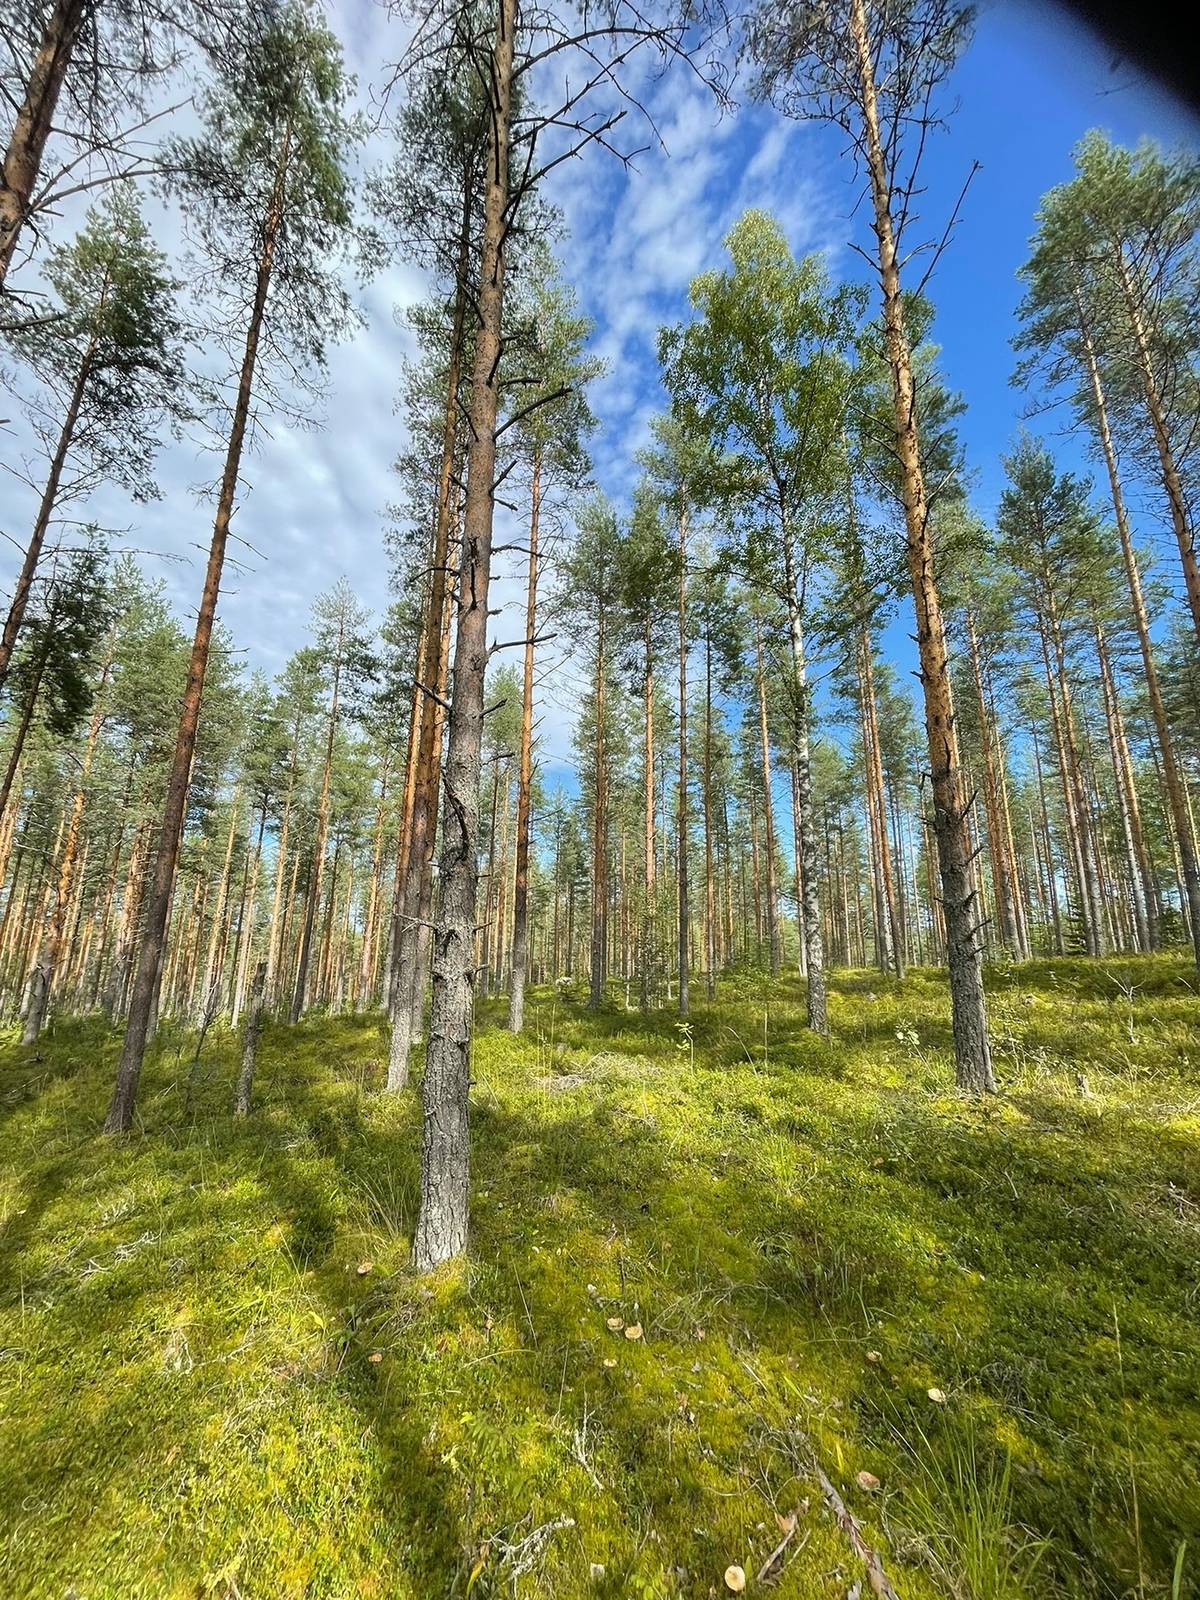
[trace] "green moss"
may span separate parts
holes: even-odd
[[[406,1267],[418,1196],[417,1101],[381,1095],[385,1049],[379,1019],[326,1019],[264,1030],[256,1111],[242,1124],[229,1116],[237,1041],[215,1034],[188,1095],[188,1041],[164,1037],[147,1065],[137,1134],[118,1143],[99,1135],[117,1040],[91,1023],[59,1024],[34,1056],[9,1039],[0,1052],[0,1593],[21,1600],[327,1596],[709,1596],[733,1561],[753,1577],[781,1537],[776,1517],[801,1512],[775,1594],[841,1597],[861,1571],[821,1501],[812,1454],[842,1488],[905,1598],[1168,1595],[1180,1541],[1200,1535],[1200,1094],[1200,1003],[1179,960],[1035,963],[992,974],[992,1011],[1004,1096],[978,1107],[954,1094],[942,975],[838,974],[831,993],[832,1040],[807,1036],[798,984],[739,977],[682,1032],[671,1013],[586,1015],[576,1001],[534,993],[528,1038],[514,1042],[485,1005],[476,1049],[472,1259],[422,1283]],[[638,1341],[606,1326],[612,1317],[642,1327]]]

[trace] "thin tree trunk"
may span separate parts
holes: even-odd
[[[607,645],[605,619],[602,612],[598,628],[594,698],[594,784],[592,830],[592,876],[589,1010],[597,1010],[603,1004],[606,989],[608,916],[607,755],[605,744]]]
[[[966,616],[968,645],[980,724],[980,734],[984,767],[983,780],[985,817],[992,868],[993,884],[1001,937],[1009,954],[1018,959],[1021,953],[1016,908],[1016,887],[1011,878],[999,796],[992,724],[985,692],[978,639],[973,611],[969,607]]]
[[[1084,355],[1107,472],[1133,615],[1142,659],[1144,679],[1161,755],[1163,781],[1176,839],[1196,961],[1200,970],[1200,872],[1183,781],[1162,696],[1150,637],[1148,615],[1125,504],[1100,371],[1082,298],[1076,287],[1076,301],[1081,327]]]
[[[760,750],[764,804],[764,847],[766,858],[766,893],[769,969],[772,977],[779,977],[782,965],[782,944],[779,913],[777,875],[777,858],[771,776],[770,749],[761,635],[761,620],[756,618],[755,627],[756,677]]]
[[[1137,363],[1160,465],[1161,476],[1179,549],[1188,604],[1197,637],[1200,641],[1200,567],[1197,562],[1194,530],[1178,467],[1173,450],[1162,397],[1155,377],[1149,339],[1140,310],[1131,272],[1120,247],[1114,252],[1137,354]]]
[[[242,1055],[235,1104],[235,1114],[241,1117],[248,1115],[251,1108],[253,1085],[256,1064],[258,1040],[264,1003],[264,993],[266,978],[266,961],[260,961],[255,972],[244,1026]]]
[[[178,853],[181,841],[202,699],[224,560],[253,392],[253,381],[278,235],[282,220],[291,134],[290,123],[282,139],[272,194],[264,224],[263,239],[217,509],[171,770],[137,971],[111,1105],[104,1130],[113,1133],[127,1130],[132,1120],[138,1082],[155,1004]]]
[[[226,907],[238,819],[240,787],[235,790],[232,800],[229,829],[207,949],[204,977],[197,999],[197,1025],[213,1016],[212,997],[214,989],[219,988],[220,952],[223,940]]]
[[[794,698],[793,746],[796,760],[796,797],[800,846],[806,980],[806,1027],[823,1036],[828,1032],[827,1002],[824,947],[822,938],[816,832],[813,814],[810,724],[810,699],[806,648],[792,536],[785,517],[780,519],[785,571]]]
[[[247,973],[254,939],[256,902],[267,811],[267,799],[264,795],[260,812],[259,823],[248,883],[244,892],[240,911],[237,956],[235,963],[234,990],[231,1005],[231,1027],[236,1028],[245,998]]]
[[[1096,619],[1094,627],[1109,748],[1126,861],[1134,925],[1138,949],[1146,953],[1155,947],[1155,909],[1152,897],[1148,855],[1146,849],[1133,774],[1105,637],[1100,623]]]
[[[27,691],[20,720],[15,732],[11,751],[0,792],[0,815],[6,811],[33,718],[52,641],[52,629],[48,627],[31,682]]]
[[[518,776],[511,979],[509,994],[508,1029],[517,1035],[523,1031],[525,994],[529,963],[529,866],[531,822],[533,701],[539,555],[538,547],[541,486],[541,461],[539,453],[535,459],[532,478],[523,675],[522,712]]]
[[[377,808],[372,857],[368,887],[355,999],[355,1008],[360,1012],[368,1007],[374,994],[376,940],[379,908],[388,779],[392,753],[390,749],[385,752],[380,774],[380,792]]]
[[[891,964],[897,978],[903,980],[905,975],[903,944],[897,908],[890,847],[878,714],[874,685],[874,670],[870,634],[864,623],[861,642],[864,712],[868,736],[869,758],[872,769],[880,870],[885,915],[888,926]]]
[[[647,620],[643,644],[643,725],[644,729],[643,782],[643,880],[642,925],[639,984],[639,1006],[643,1012],[649,1009],[655,985],[657,898],[655,776],[653,644],[650,624]]]
[[[687,566],[686,560],[687,514],[682,512],[679,519],[678,645],[679,649],[679,754],[677,832],[678,936],[679,983],[678,1013],[685,1018],[689,1011],[689,920],[690,916],[688,866],[690,815],[687,770],[688,750],[687,707],[687,631],[686,594]]]
[[[706,629],[705,652],[705,722],[703,752],[702,793],[705,875],[704,947],[706,998],[710,1001],[716,997],[716,917],[711,789],[712,785],[712,721],[713,709],[710,631]],[[653,827],[651,822],[650,837],[652,847]]]
[[[81,825],[86,797],[86,789],[105,712],[100,703],[111,667],[111,657],[104,662],[97,691],[97,703],[93,713],[61,851],[52,913],[40,957],[34,999],[27,1013],[22,1039],[23,1046],[35,1043],[45,1019],[62,947],[64,931],[73,888]]]
[[[339,717],[341,680],[345,642],[344,619],[339,619],[339,630],[335,650],[335,663],[312,862],[290,1016],[292,1024],[299,1022],[307,1002],[308,974],[315,920],[319,908],[329,827],[331,778],[334,748]]]
[[[84,395],[92,370],[95,340],[94,334],[81,360],[57,442],[29,542],[24,555],[0,639],[0,689],[6,682],[35,578],[38,565],[60,492],[62,476],[78,425]]]
[[[402,868],[397,877],[391,1017],[387,1089],[396,1093],[408,1084],[410,1049],[419,1030],[423,1008],[432,902],[432,863],[436,840],[443,725],[440,701],[448,678],[451,599],[448,577],[451,526],[455,511],[453,485],[459,422],[459,388],[464,347],[471,209],[468,180],[464,179],[464,193],[449,361],[429,590],[420,655],[420,678],[412,728],[417,729],[410,818]],[[497,238],[494,271],[502,275],[501,240]],[[488,564],[490,559],[491,492],[489,488]],[[469,536],[464,528],[463,549],[465,556]],[[492,286],[502,295],[501,281]],[[480,376],[476,357],[474,377]]]

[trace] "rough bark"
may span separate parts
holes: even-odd
[[[478,784],[482,742],[496,453],[496,428],[504,289],[504,251],[509,195],[509,149],[516,0],[500,0],[493,50],[491,82],[492,99],[476,338],[470,401],[470,423],[454,673],[444,785],[446,803],[437,924],[433,956],[433,998],[422,1093],[421,1202],[413,1249],[414,1264],[422,1272],[461,1253],[466,1248],[469,1198],[469,1090],[474,991],[474,928],[477,892]]]
[[[84,27],[93,9],[93,0],[57,0],[48,16],[15,117],[0,176],[0,288],[4,285],[31,203],[62,87]]]
[[[893,198],[880,133],[874,65],[863,0],[850,0],[850,17],[860,79],[860,98],[883,293],[886,352],[892,381],[895,433],[906,525],[906,549],[916,611],[917,638],[930,763],[950,983],[956,1078],[959,1086],[977,1094],[995,1090],[988,1033],[977,922],[978,910],[967,819],[969,803],[961,773],[951,680],[920,451],[910,344],[906,326],[891,205]]]

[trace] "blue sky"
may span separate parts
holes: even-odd
[[[836,275],[861,278],[866,270],[846,242],[870,243],[852,169],[836,132],[787,122],[761,106],[718,118],[703,89],[683,70],[642,85],[665,142],[627,170],[598,151],[558,169],[552,187],[568,226],[560,247],[564,270],[596,324],[595,347],[610,363],[591,400],[602,425],[594,450],[597,481],[618,501],[629,492],[650,419],[663,403],[654,351],[658,326],[686,315],[689,278],[722,260],[724,234],[747,206],[765,206],[780,218],[795,251],[824,250]],[[952,85],[959,108],[929,151],[926,211],[929,234],[939,235],[973,159],[982,163],[967,198],[960,227],[930,286],[946,372],[968,403],[961,430],[977,479],[976,504],[985,515],[994,510],[1002,477],[999,459],[1019,427],[1022,399],[1009,385],[1016,279],[1041,193],[1070,175],[1070,147],[1090,127],[1101,125],[1124,143],[1148,135],[1167,143],[1197,145],[1197,123],[1126,66],[1112,67],[1107,50],[1053,9],[1008,0],[986,8]],[[272,673],[304,642],[312,599],[344,573],[377,615],[387,604],[382,512],[394,494],[389,467],[405,437],[393,404],[410,339],[393,312],[426,292],[421,273],[399,262],[363,292],[366,327],[332,358],[323,429],[314,432],[275,423],[248,466],[238,526],[261,555],[228,574],[220,611],[250,663]],[[147,569],[163,577],[182,618],[195,606],[211,524],[214,457],[184,442],[165,447],[161,460],[162,502],[135,508],[104,492],[89,510],[142,552]],[[403,44],[395,23],[369,0],[339,0],[331,14],[364,97]],[[542,692],[543,761],[549,777],[568,776],[578,679],[570,664],[547,659]],[[23,545],[34,505],[28,488],[0,482],[0,529]],[[515,610],[523,593],[519,556],[499,573],[496,599]],[[1152,495],[1134,497],[1142,538],[1155,536],[1161,523]],[[169,249],[179,241],[178,220],[165,212],[156,219]],[[497,636],[511,638],[521,631],[511,616],[496,619]],[[903,617],[887,636],[904,650]],[[13,569],[12,547],[6,547],[0,577]],[[1077,462],[1079,452],[1063,439],[1064,458]],[[60,224],[65,232],[78,218],[69,210]]]
[[[1021,266],[1041,195],[1072,175],[1071,148],[1090,127],[1102,126],[1122,144],[1150,136],[1167,145],[1197,146],[1198,122],[1055,7],[1010,0],[983,8],[973,43],[958,65],[946,96],[948,129],[934,137],[926,156],[922,225],[913,224],[909,242],[940,237],[974,161],[979,161],[956,230],[927,288],[937,310],[934,332],[948,380],[967,402],[960,429],[973,479],[973,503],[985,518],[994,514],[1004,480],[1001,457],[1016,439],[1029,398],[1010,385]],[[723,263],[723,235],[747,206],[764,206],[781,219],[795,253],[823,250],[836,276],[865,282],[868,268],[849,245],[873,246],[859,180],[837,130],[785,121],[767,108],[751,106],[717,120],[697,85],[679,76],[662,85],[654,104],[667,150],[643,157],[633,175],[598,163],[576,168],[558,194],[571,230],[561,253],[583,304],[597,321],[597,347],[611,368],[592,396],[603,427],[594,449],[598,481],[619,500],[636,477],[635,452],[646,440],[647,422],[664,403],[654,351],[658,326],[688,316],[687,284],[695,272]],[[1031,421],[1072,469],[1091,467],[1083,443],[1063,432],[1063,415]],[[1157,548],[1168,528],[1153,491],[1131,488],[1140,539]],[[904,665],[912,664],[911,620],[903,606],[885,630],[884,649]],[[551,700],[572,703],[574,676]]]

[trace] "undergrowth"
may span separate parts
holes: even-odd
[[[954,1093],[944,974],[839,973],[832,983],[830,1041],[805,1034],[800,984],[731,977],[683,1030],[670,1011],[585,1013],[581,993],[533,993],[525,1040],[503,1033],[500,1009],[483,1006],[474,1067],[471,1259],[424,1282],[406,1269],[418,1192],[418,1100],[381,1094],[387,1050],[379,1018],[327,1018],[264,1029],[255,1111],[242,1123],[230,1115],[238,1041],[213,1031],[193,1075],[190,1042],[164,1034],[147,1064],[136,1132],[120,1142],[99,1135],[118,1039],[93,1021],[59,1023],[32,1053],[8,1035],[0,1054],[0,1591],[13,1600],[279,1600],[283,1597],[707,1597],[740,1565],[750,1594],[842,1598],[868,1575],[824,1503],[818,1467],[838,1489],[904,1600],[1188,1596],[1200,1567],[1200,999],[1182,960],[1053,961],[997,970],[988,978],[1002,1096],[978,1106]]]

